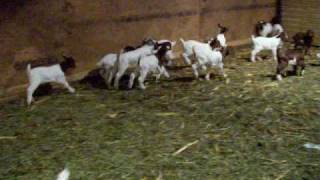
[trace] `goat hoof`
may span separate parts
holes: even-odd
[[[281,75],[277,75],[277,79],[278,81],[282,81],[282,79]]]
[[[70,93],[74,94],[76,92],[75,89],[70,89]]]

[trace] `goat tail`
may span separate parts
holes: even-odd
[[[58,174],[57,180],[68,180],[70,175],[70,170],[69,172],[68,168],[66,168]]]
[[[31,64],[28,64],[27,67],[27,73],[29,79],[31,75]]]
[[[255,36],[253,35],[251,35],[251,39],[254,40],[255,38]]]

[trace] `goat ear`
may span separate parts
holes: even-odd
[[[173,48],[176,44],[176,41],[174,41],[171,43],[172,45]]]

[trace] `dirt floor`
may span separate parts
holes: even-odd
[[[306,143],[320,143],[320,63],[315,58],[315,54],[307,59],[307,71],[303,77],[289,76],[279,83],[273,79],[276,63],[272,61],[262,61],[251,63],[247,61],[249,54],[249,50],[239,50],[234,57],[229,57],[226,61],[227,80],[216,75],[211,81],[194,81],[190,69],[171,71],[172,76],[169,80],[163,79],[158,85],[151,79],[147,85],[147,90],[123,90],[119,91],[94,88],[87,85],[76,83],[72,84],[78,89],[76,95],[70,95],[66,90],[59,90],[48,96],[37,98],[37,103],[30,108],[26,107],[24,99],[0,106],[0,179],[38,180],[51,180],[66,166],[71,170],[71,179],[164,179],[310,179],[318,179],[320,175],[319,151],[302,147]]]

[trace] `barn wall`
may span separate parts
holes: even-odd
[[[263,19],[271,19],[275,13],[276,0],[223,0],[164,0],[160,1],[146,0],[67,0],[32,0],[28,1],[14,0],[3,0],[1,5],[0,22],[0,43],[2,47],[0,51],[1,72],[4,77],[0,81],[0,86],[8,88],[26,82],[25,71],[17,71],[12,68],[13,59],[16,52],[27,47],[37,47],[47,52],[67,52],[76,58],[78,65],[77,72],[94,67],[98,59],[108,52],[116,52],[125,45],[132,45],[139,44],[144,37],[151,36],[157,39],[171,39],[176,40],[182,37],[186,39],[204,39],[217,33],[217,23],[221,23],[229,27],[232,31],[227,35],[228,40],[241,40],[246,39],[251,35],[254,22]]]
[[[302,1],[296,0],[282,0],[281,3],[281,8],[283,24],[290,36],[294,35],[297,32],[304,32],[309,29],[312,29],[316,34],[316,36],[315,43],[319,45],[320,43],[320,14],[319,16],[320,8],[320,1],[318,0],[306,0]]]

